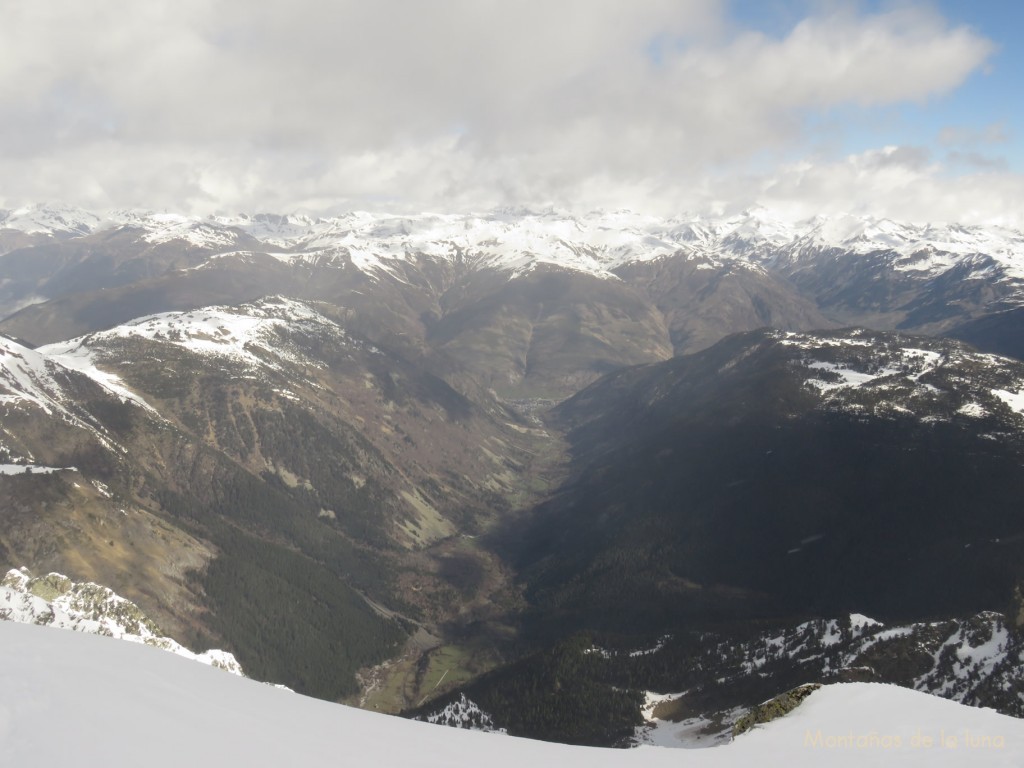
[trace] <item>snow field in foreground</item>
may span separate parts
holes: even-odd
[[[877,764],[907,766],[1024,766],[1024,721],[892,686],[869,684],[825,686],[787,717],[754,729],[727,746],[685,752],[653,746],[624,751],[564,746],[417,723],[315,700],[239,678],[148,647],[36,626],[0,622],[0,764],[13,766],[60,765],[93,766],[315,765],[446,766],[486,765],[490,768],[545,765],[586,768],[624,766],[698,766],[857,766]]]

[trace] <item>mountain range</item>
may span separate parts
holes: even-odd
[[[736,644],[844,615],[868,615],[890,627],[968,626],[971,617],[999,615],[1008,632],[1003,653],[1019,647],[1013,596],[1023,580],[1024,423],[1024,233],[999,228],[908,224],[862,217],[817,218],[793,223],[758,208],[733,217],[660,219],[629,213],[501,210],[479,215],[246,215],[200,218],[142,211],[87,212],[54,205],[0,212],[0,565],[102,584],[131,601],[184,647],[230,649],[249,675],[319,697],[414,714],[464,701],[522,711],[524,692],[504,679],[534,680],[566,691],[534,704],[531,736],[605,745],[632,731],[645,695],[679,692],[668,661],[698,658],[690,632]],[[939,651],[906,664],[906,645],[879,645],[867,666],[866,680],[931,681],[926,690],[953,696]],[[788,663],[691,713],[737,712],[800,682]],[[679,647],[633,681],[617,665],[599,669],[590,648],[642,649],[670,636]],[[1024,693],[1016,679],[999,678],[999,695],[961,698],[1019,715]],[[585,707],[566,715],[570,691]]]
[[[99,215],[70,209],[39,207],[0,213],[0,248],[5,251],[0,288],[1,331],[35,345],[62,340],[129,321],[147,313],[251,301],[273,293],[345,307],[347,326],[413,355],[426,356],[448,377],[459,367],[503,395],[564,397],[614,368],[697,351],[734,332],[769,326],[786,330],[810,330],[849,325],[924,333],[971,333],[980,319],[1014,328],[1024,272],[1024,235],[1013,230],[956,226],[914,226],[864,218],[814,219],[789,225],[761,209],[718,220],[691,218],[663,220],[626,213],[580,216],[509,211],[477,216],[425,215],[406,217],[356,213],[331,219],[264,215],[195,219],[169,214],[116,212]],[[985,334],[998,345],[998,332]]]

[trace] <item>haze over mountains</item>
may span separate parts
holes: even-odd
[[[1023,567],[1024,387],[1020,326],[1024,313],[1024,234],[1008,229],[839,217],[789,223],[760,208],[735,217],[659,219],[625,212],[581,215],[510,210],[478,215],[235,216],[194,219],[166,213],[102,212],[42,206],[0,213],[0,565],[97,582],[134,601],[172,637],[193,649],[227,648],[252,677],[386,711],[413,710],[445,696],[486,700],[496,725],[524,735],[607,745],[633,732],[643,691],[678,692],[680,660],[700,657],[701,642],[751,650],[750,637],[860,612],[891,626],[922,625],[926,657],[881,643],[870,658],[849,631],[839,643],[849,662],[806,665],[798,645],[758,683],[717,693],[688,678],[689,713],[732,711],[812,678],[828,681],[865,666],[863,677],[954,695],[941,648],[977,615],[988,630],[958,639],[963,664],[993,683],[971,687],[973,702],[1019,715],[1024,689],[1014,676],[990,674],[1019,658],[1018,589]],[[632,669],[628,653],[673,637],[647,668]],[[600,664],[590,648],[621,649]],[[737,660],[724,651],[707,668]],[[984,665],[967,649],[985,647]]]

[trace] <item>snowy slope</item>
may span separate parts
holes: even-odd
[[[148,410],[152,410],[144,401],[121,384],[120,379],[115,375],[97,370],[90,360],[70,354],[61,359],[42,349],[33,350],[0,335],[0,403],[29,403],[36,406],[48,414],[58,413],[73,419],[68,409],[73,400],[63,391],[69,370],[82,373],[92,379],[111,395],[123,401],[131,402]]]
[[[679,752],[651,747],[622,751],[564,746],[433,726],[317,701],[214,671],[146,647],[32,626],[0,623],[0,762],[6,765],[163,766],[228,764],[253,766],[312,765],[459,766],[463,765],[514,766],[679,766]],[[761,765],[816,766],[861,766],[867,764],[910,766],[1012,766],[1024,765],[1024,722],[890,686],[854,684],[827,687],[811,695],[798,709],[780,720],[758,727],[724,747],[687,753],[687,765],[712,767]]]
[[[120,385],[117,377],[96,367],[103,359],[102,349],[109,349],[119,341],[135,339],[148,340],[181,347],[197,355],[254,370],[261,368],[279,370],[283,364],[324,365],[305,356],[296,346],[289,343],[287,334],[298,333],[331,338],[336,344],[351,343],[341,328],[303,303],[277,296],[234,307],[213,306],[187,312],[170,312],[142,317],[111,329],[38,348],[38,353],[59,364],[85,373],[121,396],[142,401]]]
[[[53,573],[33,578],[24,570],[11,569],[0,582],[0,620],[13,622],[48,626],[121,639],[162,649],[182,657],[222,669],[236,675],[243,675],[242,668],[231,653],[215,649],[197,655],[164,635],[137,605],[121,597],[108,588],[90,582],[76,583],[61,574]]]
[[[716,671],[734,679],[755,675],[775,663],[796,661],[808,673],[820,674],[823,679],[836,678],[847,670],[867,671],[874,662],[874,652],[887,647],[890,651],[886,658],[906,657],[906,647],[931,658],[931,663],[905,679],[905,684],[914,689],[974,706],[985,693],[1000,689],[1005,705],[1016,713],[1024,712],[1024,669],[1021,665],[1020,635],[1010,631],[1002,614],[984,612],[968,618],[890,626],[858,614],[851,615],[848,621],[831,620],[812,620],[776,633],[766,633],[746,645],[739,655],[747,657],[736,667]]]
[[[122,385],[118,377],[95,368],[89,360],[73,359],[63,363],[44,352],[30,349],[0,335],[0,413],[10,415],[13,410],[24,412],[41,412],[94,435],[99,442],[111,450],[120,450],[107,430],[76,402],[76,391],[83,378],[88,377],[113,398],[136,405],[155,415],[155,413],[145,401]],[[8,456],[7,459],[24,459],[31,463],[32,456]],[[0,437],[0,451],[6,447]]]
[[[927,420],[947,420],[959,417],[982,419],[995,416],[1018,427],[1024,410],[1024,369],[1019,361],[988,354],[974,352],[960,344],[942,340],[911,338],[860,330],[854,330],[827,335],[777,332],[769,334],[782,346],[802,353],[795,364],[807,387],[821,398],[824,407],[835,410],[868,412],[880,416],[916,414]]]
[[[864,254],[876,251],[892,251],[896,257],[893,262],[895,268],[902,271],[937,274],[954,265],[958,259],[978,254],[989,254],[1006,269],[1007,275],[1017,278],[1024,277],[1024,233],[1004,228],[955,225],[911,225],[880,219],[846,216],[829,218],[819,217],[804,223],[802,230],[789,246],[793,253],[800,253],[809,248],[836,248],[855,254]]]
[[[713,746],[731,741],[733,724],[746,713],[747,707],[733,705],[744,697],[729,699],[728,688],[740,691],[755,678],[792,679],[795,668],[804,679],[828,683],[844,680],[890,682],[971,706],[998,707],[1001,712],[1019,717],[1024,711],[1024,670],[1020,632],[1012,631],[1002,613],[984,612],[967,618],[889,626],[858,613],[839,619],[817,619],[762,634],[746,641],[706,634],[702,638],[700,655],[691,657],[693,665],[703,671],[704,681],[689,690],[672,693],[647,692],[641,713],[646,724],[637,728],[635,739],[639,743],[688,748]],[[678,712],[692,713],[691,695],[709,689],[719,691],[717,699],[727,703],[722,711],[707,711],[680,719]],[[625,654],[598,648],[606,656]]]
[[[62,389],[54,378],[55,366],[48,362],[45,356],[0,335],[0,404],[29,403],[39,408],[48,414],[64,410]]]

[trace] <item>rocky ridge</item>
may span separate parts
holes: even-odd
[[[108,588],[89,582],[74,582],[62,574],[52,573],[36,577],[31,576],[26,569],[11,569],[0,582],[0,620],[40,625],[109,637],[148,645],[244,677],[241,666],[231,653],[215,649],[194,653],[163,634],[159,627],[133,603],[121,597]]]

